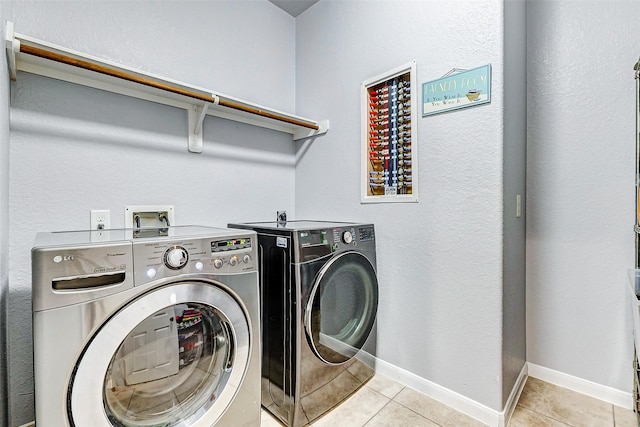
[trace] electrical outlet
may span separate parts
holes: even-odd
[[[110,210],[91,210],[90,217],[90,229],[93,230],[110,229]]]

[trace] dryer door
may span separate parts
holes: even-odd
[[[352,358],[364,345],[370,333],[375,321],[378,303],[378,284],[374,267],[364,255],[356,252],[346,252],[332,258],[321,269],[316,277],[305,312],[305,327],[309,343],[318,357],[328,364],[341,364]]]
[[[233,399],[243,380],[249,360],[250,348],[249,321],[242,306],[223,289],[204,282],[185,282],[170,285],[151,291],[128,304],[103,325],[86,347],[78,362],[69,390],[68,403],[68,415],[74,426],[212,426],[223,413]]]

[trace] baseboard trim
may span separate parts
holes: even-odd
[[[510,420],[517,406],[518,401],[526,383],[528,376],[528,364],[525,362],[521,370],[508,399],[505,404],[505,409],[501,414],[501,418],[499,421],[499,427],[504,427],[508,426]]]
[[[527,364],[523,366],[516,383],[502,412],[495,410],[455,392],[389,363],[371,356],[376,372],[393,379],[398,382],[414,389],[434,399],[491,427],[505,427],[516,407],[518,399],[526,381],[527,375]]]
[[[528,362],[528,375],[546,382],[581,393],[626,409],[633,409],[633,398],[631,392],[625,392],[564,373],[548,368]]]
[[[519,399],[528,377],[533,377],[549,383],[581,393],[626,409],[633,409],[633,398],[631,392],[627,393],[619,390],[528,362],[524,364],[502,412],[495,410],[462,395],[373,356],[367,354],[363,360],[375,368],[376,372],[391,378],[404,385],[412,388],[450,407],[492,427],[503,427],[507,426],[516,408]]]

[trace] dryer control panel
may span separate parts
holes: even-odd
[[[334,250],[354,248],[360,244],[366,242],[374,241],[375,238],[374,227],[371,223],[366,225],[356,225],[347,227],[333,228],[333,242],[332,249]]]
[[[375,250],[375,236],[373,224],[366,224],[360,225],[354,224],[331,228],[319,229],[301,230],[297,231],[297,238],[299,249],[300,259],[305,261],[328,255],[336,252],[350,250]]]
[[[194,274],[228,274],[241,273],[257,270],[257,259],[254,241],[255,237],[249,236],[221,238],[196,238],[171,241],[156,240],[144,242],[134,242],[135,286],[163,278]]]

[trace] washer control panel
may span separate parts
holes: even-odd
[[[244,265],[249,265],[255,262],[255,256],[252,256],[253,250],[252,239],[248,237],[243,237],[241,238],[224,239],[211,242],[211,252],[214,259],[213,264],[216,269],[223,269],[227,265],[231,267],[241,267]]]
[[[163,278],[194,274],[234,274],[257,270],[257,255],[254,235],[228,238],[192,238],[173,241],[167,240],[153,240],[133,242],[133,250],[135,270],[135,286]]]

